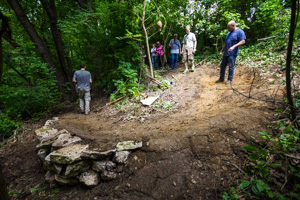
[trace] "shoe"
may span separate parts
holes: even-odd
[[[216,81],[214,82],[216,83],[220,83],[225,81],[221,79],[220,79]]]
[[[194,72],[195,68],[194,64],[191,69],[192,72]]]
[[[227,85],[232,84],[233,80],[228,80],[228,82],[227,80],[225,84]]]
[[[189,70],[187,69],[182,73],[185,74],[189,72]]]
[[[85,115],[89,115],[90,112],[85,112]]]

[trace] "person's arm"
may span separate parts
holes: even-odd
[[[225,47],[225,44],[224,44],[219,54],[220,57],[222,57]]]
[[[235,48],[240,46],[244,44],[245,44],[245,40],[243,40],[241,41],[229,48],[228,52],[232,52]]]
[[[173,47],[172,46],[174,42],[172,44],[172,39],[169,44],[169,47]]]
[[[194,35],[193,48],[193,53],[195,53],[196,52],[196,48],[197,44],[196,36]]]
[[[179,47],[179,52],[181,52],[181,44]]]
[[[92,78],[90,73],[90,83],[92,83]]]
[[[73,76],[73,82],[76,83],[77,82],[76,79],[76,71]]]

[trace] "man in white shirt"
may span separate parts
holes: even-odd
[[[186,26],[185,31],[186,29],[186,34],[183,39],[183,45],[181,54],[183,54],[183,60],[185,63],[185,71],[182,73],[187,73],[189,72],[188,67],[188,61],[191,61],[192,65],[191,71],[193,72],[195,68],[194,61],[194,55],[196,51],[196,48],[197,42],[195,34],[190,32],[190,26]]]

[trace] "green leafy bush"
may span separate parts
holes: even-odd
[[[11,120],[6,114],[1,113],[0,116],[0,140],[4,138],[6,138],[10,136],[14,133],[14,130],[23,125],[21,122],[15,120]]]

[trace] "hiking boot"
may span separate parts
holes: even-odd
[[[227,80],[225,84],[227,85],[232,84],[233,80],[228,80],[228,82]]]
[[[186,70],[182,73],[185,74],[189,72],[189,70],[188,69],[184,69]]]
[[[191,69],[192,72],[194,72],[195,68],[194,64]]]
[[[215,83],[220,83],[225,81],[221,79],[217,79],[219,80],[215,81]]]

